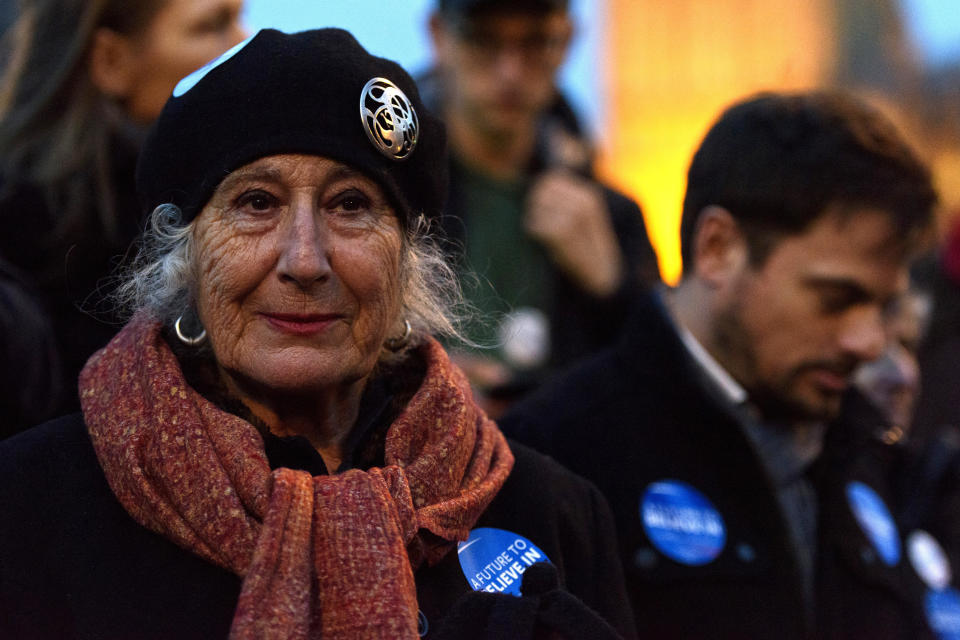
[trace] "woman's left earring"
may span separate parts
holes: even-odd
[[[202,329],[200,334],[194,337],[189,337],[184,334],[181,328],[181,321],[183,320],[183,316],[179,316],[175,322],[174,328],[177,338],[183,343],[188,346],[194,347],[204,342],[207,335],[205,329]]]
[[[408,344],[412,331],[411,325],[407,319],[404,319],[404,332],[400,337],[387,339],[385,342],[385,347],[391,351],[396,352],[404,348]]]

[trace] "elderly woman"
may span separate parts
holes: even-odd
[[[411,78],[396,64],[370,55],[345,31],[324,30],[288,35],[268,29],[178,83],[146,143],[137,171],[143,202],[154,211],[138,264],[123,292],[138,311],[115,339],[89,361],[80,378],[82,411],[0,443],[0,636],[70,638],[300,638],[525,637],[555,628],[567,637],[606,637],[615,631],[581,603],[581,599],[627,636],[631,633],[608,511],[594,488],[528,449],[510,445],[472,401],[468,385],[430,333],[456,334],[448,309],[452,280],[417,220],[438,211],[444,191],[443,126],[423,108]]]

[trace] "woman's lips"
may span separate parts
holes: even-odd
[[[338,314],[298,314],[276,313],[263,313],[261,314],[271,327],[284,333],[295,335],[310,335],[322,332],[343,317]]]

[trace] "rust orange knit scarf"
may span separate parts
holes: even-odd
[[[250,423],[220,409],[186,385],[179,363],[162,337],[158,322],[140,314],[88,362],[79,380],[83,412],[95,448],[109,484],[123,506],[138,522],[202,557],[244,578],[231,632],[232,638],[412,638],[417,636],[417,605],[413,571],[423,562],[437,562],[457,539],[462,541],[509,475],[514,459],[501,433],[474,403],[464,376],[450,363],[441,347],[432,340],[421,347],[428,369],[422,385],[386,433],[384,467],[313,478],[308,472],[279,468],[271,473],[260,434]]]

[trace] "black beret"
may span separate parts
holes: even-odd
[[[146,212],[168,202],[180,207],[185,223],[196,217],[229,172],[264,156],[291,153],[325,156],[361,170],[385,188],[402,221],[421,211],[431,216],[440,213],[446,192],[447,171],[445,133],[442,123],[425,109],[413,80],[397,63],[369,54],[348,32],[338,29],[323,29],[287,34],[269,28],[244,41],[203,68],[181,80],[149,132],[137,166],[137,189]]]

